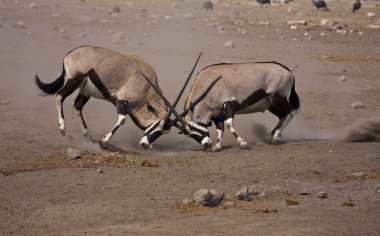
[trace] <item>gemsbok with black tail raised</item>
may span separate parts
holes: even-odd
[[[104,143],[108,142],[117,129],[124,123],[127,115],[129,115],[135,124],[144,131],[144,135],[140,142],[140,145],[149,146],[160,136],[164,133],[168,132],[172,125],[168,126],[168,124],[171,120],[169,116],[173,113],[177,114],[174,109],[175,105],[171,105],[162,94],[159,87],[156,73],[152,66],[139,57],[135,56],[122,54],[105,48],[88,46],[82,46],[67,53],[63,60],[63,69],[62,73],[56,80],[51,83],[43,83],[37,75],[35,77],[35,82],[37,86],[42,92],[43,95],[51,95],[55,94],[58,113],[59,128],[62,134],[65,135],[65,126],[63,108],[63,102],[72,93],[79,88],[79,92],[73,104],[81,124],[83,134],[86,138],[91,139],[87,126],[82,114],[82,109],[91,97],[105,100],[110,102],[116,106],[116,110],[119,117],[116,124],[111,131],[107,133],[101,141]],[[199,60],[200,54],[197,61],[194,66],[187,79],[187,83]],[[177,96],[176,103],[179,99],[181,93]],[[175,126],[182,128],[185,124]]]
[[[207,148],[211,146],[212,142],[208,129],[214,121],[217,131],[217,141],[212,150],[217,151],[222,149],[222,138],[225,124],[227,128],[235,137],[241,148],[245,148],[247,143],[243,138],[239,136],[233,125],[234,114],[248,114],[268,110],[279,118],[279,122],[271,133],[273,143],[279,142],[282,132],[298,111],[300,107],[300,101],[295,89],[295,78],[292,72],[285,66],[276,62],[256,62],[254,63],[228,63],[211,65],[201,70],[198,74],[187,98],[185,102],[185,111],[188,112],[183,119],[186,124],[187,134],[192,134],[191,137]],[[222,77],[208,92],[199,103],[193,104],[196,98],[200,97],[206,87],[210,87],[210,83],[214,83],[216,77]]]

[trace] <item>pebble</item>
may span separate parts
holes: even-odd
[[[298,180],[287,179],[286,182],[287,182],[288,194],[293,195],[307,195],[308,193],[306,184],[302,183]]]
[[[9,103],[9,100],[2,100],[1,103],[1,105],[5,105]]]
[[[352,173],[352,177],[355,179],[360,179],[364,177],[365,175],[365,173],[361,171],[362,172],[358,172]]]
[[[380,184],[377,184],[375,187],[375,192],[376,194],[380,194]]]
[[[368,12],[366,15],[369,17],[376,17],[376,14],[373,12]]]
[[[184,199],[182,202],[183,205],[187,205],[192,203],[192,200],[188,199]]]
[[[25,23],[21,20],[19,21],[18,21],[14,24],[12,26],[13,28],[22,29],[26,29]]]
[[[321,199],[327,198],[327,193],[324,191],[319,191],[321,192],[317,193],[317,197],[319,198],[323,198]]]
[[[225,42],[224,47],[227,48],[234,48],[235,46],[232,40],[229,40]]]
[[[207,201],[209,201],[212,197],[212,195],[209,190],[205,189],[201,189],[199,190],[194,193],[193,200],[197,203],[204,205],[205,205]]]
[[[67,155],[72,159],[80,159],[81,155],[80,150],[71,148],[68,148],[67,151]]]
[[[234,201],[226,201],[225,203],[224,201],[223,208],[227,209],[230,208],[235,208],[236,204],[236,202]]]
[[[332,26],[333,24],[330,20],[326,19],[322,19],[320,25],[323,26]]]
[[[121,33],[114,34],[112,38],[114,43],[120,43],[124,38],[124,34],[123,32],[119,32]]]
[[[97,172],[101,174],[105,173],[104,172],[103,168],[99,168],[98,170],[97,168]]]
[[[211,1],[207,1],[203,3],[202,8],[203,9],[207,11],[212,11],[213,9],[213,3]]]
[[[112,9],[112,13],[120,13],[121,11],[120,7],[117,6]]]
[[[293,25],[289,27],[291,28],[289,29],[296,30],[299,28],[297,26]]]
[[[357,101],[353,103],[352,102],[351,107],[355,109],[362,108],[364,107],[362,103],[363,102]]]
[[[340,75],[339,81],[342,82],[346,81],[346,76],[342,75],[341,77]]]
[[[29,8],[35,8],[36,7],[36,3],[35,2],[32,2],[29,4]]]
[[[337,33],[344,36],[345,35],[347,34],[347,30],[339,29],[335,31],[337,32]]]

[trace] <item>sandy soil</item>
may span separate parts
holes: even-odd
[[[380,142],[341,143],[335,138],[344,135],[346,127],[360,120],[380,117],[380,88],[379,75],[380,53],[380,31],[374,27],[379,24],[380,9],[378,1],[363,1],[363,8],[354,16],[350,11],[351,1],[328,1],[331,12],[318,12],[306,0],[261,8],[253,1],[217,1],[212,12],[201,10],[202,0],[111,1],[91,0],[37,0],[33,1],[1,0],[0,5],[0,210],[0,235],[306,235],[380,235],[380,194],[375,194],[375,186],[380,184]],[[218,62],[277,61],[291,67],[296,77],[296,90],[302,99],[301,111],[286,129],[281,145],[268,145],[263,140],[263,134],[274,127],[278,120],[269,113],[240,116],[235,121],[237,129],[250,145],[249,150],[241,150],[231,135],[226,132],[225,150],[217,153],[205,152],[193,141],[177,134],[175,130],[158,140],[153,151],[143,150],[137,146],[143,133],[129,120],[114,136],[110,143],[127,151],[119,153],[105,151],[81,137],[80,127],[71,108],[74,95],[65,101],[67,136],[61,136],[58,130],[54,97],[40,97],[33,81],[35,72],[45,81],[52,81],[60,74],[63,56],[71,49],[87,44],[105,47],[125,53],[142,56],[155,68],[164,94],[172,101],[201,49],[204,53],[196,70]],[[103,101],[92,99],[83,111],[93,137],[100,138],[111,129],[117,118],[114,107]],[[202,188],[222,190],[228,199],[237,201],[235,207],[226,209],[222,207],[208,208],[182,204],[183,199],[192,198],[195,191]],[[235,200],[235,194],[240,188],[257,183],[264,185],[268,194],[263,198],[254,197],[249,203]],[[297,179],[307,184],[309,195],[287,195],[286,179]],[[321,19],[328,19],[349,32],[343,36],[329,27],[320,27]],[[67,147],[82,150],[82,158],[74,161],[66,156]],[[307,25],[296,25],[298,29],[291,29],[288,20],[307,20]],[[328,192],[328,199],[320,199],[315,196],[320,191]],[[113,36],[121,32],[125,35],[122,40],[114,42]],[[354,110],[350,104],[361,101],[364,107]],[[224,48],[226,40],[234,41],[235,48]],[[351,177],[356,171],[365,173],[359,179]],[[298,205],[287,206],[288,199],[298,201]],[[367,17],[368,12],[376,13],[376,17]],[[121,12],[112,12],[117,5]],[[344,75],[347,81],[338,81]],[[103,168],[103,174],[96,171]]]

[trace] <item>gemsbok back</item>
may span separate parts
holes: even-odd
[[[229,131],[234,135],[241,148],[245,148],[247,143],[243,138],[239,136],[233,125],[234,114],[248,114],[268,110],[279,118],[279,122],[271,133],[272,137],[272,142],[276,143],[280,140],[282,132],[298,111],[300,107],[300,101],[295,89],[295,78],[292,72],[285,66],[276,62],[257,62],[255,63],[237,63],[217,64],[206,67],[199,72],[185,102],[185,111],[189,111],[183,119],[188,125],[186,126],[187,134],[207,148],[211,146],[212,141],[209,132],[207,128],[214,122],[217,130],[217,141],[212,150],[217,151],[222,149],[222,138],[224,130],[224,123]],[[193,104],[194,100],[204,91],[207,86],[214,81],[216,77],[221,77],[199,103]]]
[[[63,102],[72,93],[79,88],[79,92],[75,100],[73,105],[81,124],[82,132],[85,137],[92,140],[89,134],[87,126],[82,114],[82,110],[85,104],[89,101],[90,97],[101,99],[108,101],[115,105],[118,116],[117,122],[113,129],[107,133],[101,141],[104,143],[108,142],[117,129],[124,123],[127,115],[129,115],[135,124],[144,131],[143,137],[139,143],[144,146],[150,146],[157,138],[170,129],[167,125],[170,121],[170,115],[173,113],[178,115],[171,104],[163,96],[159,87],[156,73],[152,66],[137,56],[127,55],[116,52],[101,47],[83,46],[68,52],[63,60],[63,69],[62,73],[56,80],[51,83],[43,83],[37,75],[35,77],[35,82],[37,86],[42,92],[43,95],[51,95],[55,94],[58,113],[59,128],[62,134],[65,135],[65,126],[63,108]],[[181,94],[180,92],[176,100],[178,101]],[[198,61],[200,55],[194,66],[193,71]],[[187,79],[191,77],[191,72]]]

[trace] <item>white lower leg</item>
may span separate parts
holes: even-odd
[[[223,131],[219,129],[217,129],[217,141],[216,145],[212,148],[212,151],[218,151],[222,149],[221,143],[222,141]]]
[[[108,142],[116,130],[122,125],[123,125],[126,119],[126,116],[124,115],[119,114],[119,118],[117,123],[113,129],[108,133],[105,136],[102,140],[102,142],[106,143],[107,142]]]
[[[64,120],[62,116],[62,97],[59,95],[57,95],[56,98],[57,108],[58,114],[58,118],[59,128],[62,135],[65,135],[65,124]]]
[[[243,138],[239,136],[232,124],[233,122],[233,118],[230,118],[225,122],[226,126],[229,130],[235,137],[237,141],[241,147],[242,148],[244,149],[247,145],[247,143]]]
[[[295,110],[286,116],[286,117],[284,121],[281,126],[277,129],[275,131],[272,140],[275,144],[276,143],[280,141],[282,132],[285,128],[290,122],[297,113],[297,110]]]

